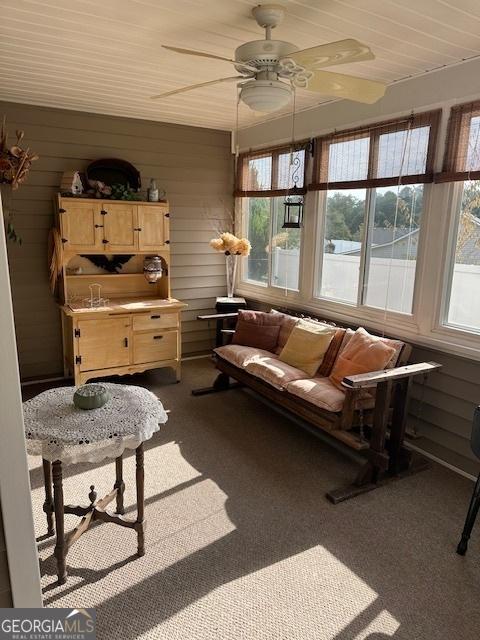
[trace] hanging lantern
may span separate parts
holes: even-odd
[[[162,277],[163,273],[162,261],[159,255],[155,256],[146,256],[144,260],[144,266],[143,270],[145,278],[149,283],[154,284]]]
[[[283,229],[293,228],[297,229],[303,227],[303,219],[304,197],[296,185],[294,187],[286,196],[284,202],[284,222],[282,226]]]

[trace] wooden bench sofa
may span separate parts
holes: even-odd
[[[341,391],[329,383],[328,375],[310,378],[304,373],[280,362],[277,353],[263,352],[250,347],[229,344],[215,347],[214,360],[219,373],[212,388],[193,390],[194,396],[246,386],[284,411],[315,433],[325,433],[334,441],[357,452],[356,458],[362,466],[353,484],[327,492],[327,496],[334,504],[373,489],[389,480],[407,475],[426,467],[426,460],[413,460],[412,451],[404,446],[410,390],[413,378],[419,375],[425,376],[442,366],[434,362],[409,363],[412,350],[410,345],[398,340],[390,340],[396,347],[396,356],[387,369],[344,377]],[[223,319],[231,321],[235,314],[217,314],[209,317],[217,321],[217,346],[222,333],[233,334],[233,329],[221,329]],[[276,371],[289,382],[274,379]],[[344,347],[345,339],[338,347],[335,359]]]

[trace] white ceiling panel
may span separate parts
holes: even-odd
[[[249,12],[258,2],[249,0],[77,0],[0,0],[0,99],[56,107],[223,129],[236,128],[236,83],[208,87],[154,102],[149,96],[188,85],[235,75],[232,65],[226,62],[184,56],[161,48],[162,44],[206,51],[220,56],[233,57],[234,49],[242,43],[264,37]],[[475,0],[284,0],[285,20],[273,33],[273,37],[291,42],[303,48],[335,40],[352,37],[368,44],[376,55],[376,60],[343,66],[341,72],[391,83],[480,56],[480,3]],[[291,107],[269,115],[259,115],[242,106],[239,113],[239,127],[245,127],[290,111]],[[307,91],[297,91],[296,109],[311,108],[328,99]]]

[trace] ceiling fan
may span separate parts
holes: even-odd
[[[271,39],[271,32],[284,18],[284,7],[273,4],[265,4],[253,8],[252,13],[258,25],[265,29],[265,39],[248,42],[236,48],[233,59],[198,51],[163,45],[163,48],[182,54],[221,60],[231,62],[240,75],[210,81],[184,87],[155,96],[151,99],[160,99],[195,89],[226,82],[240,81],[240,100],[253,110],[261,112],[270,112],[278,110],[288,104],[296,87],[328,96],[348,99],[365,103],[374,103],[384,95],[386,87],[383,83],[323,70],[324,67],[375,59],[369,47],[353,39],[346,39],[301,50],[295,45],[284,41]]]

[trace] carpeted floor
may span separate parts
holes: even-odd
[[[209,359],[185,362],[182,384],[175,385],[166,370],[133,377],[127,381],[152,388],[170,412],[169,423],[146,446],[147,553],[141,560],[132,557],[136,549],[135,532],[108,524],[97,525],[74,546],[68,557],[68,584],[56,587],[52,538],[38,542],[45,604],[54,607],[96,607],[99,639],[220,640],[381,640],[478,640],[480,633],[480,521],[465,558],[454,553],[473,485],[469,481],[440,466],[333,507],[324,497],[326,490],[349,482],[356,468],[352,463],[242,390],[195,398],[190,395],[190,388],[207,385],[215,374]],[[84,502],[92,481],[101,495],[110,491],[114,481],[114,463],[69,466],[64,484],[67,502]],[[32,495],[38,537],[45,533],[41,460],[32,457]],[[127,512],[134,512],[134,456],[128,455],[125,466]],[[26,387],[27,396],[35,395],[41,387]]]

